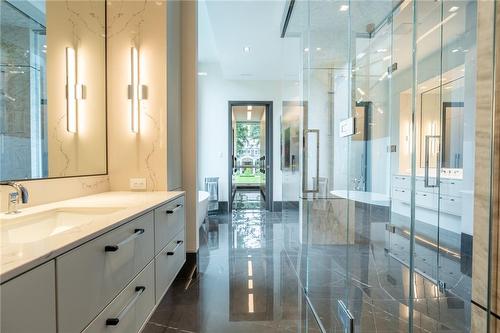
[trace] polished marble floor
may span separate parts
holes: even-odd
[[[295,272],[283,249],[283,227],[279,213],[271,213],[264,210],[264,204],[258,193],[244,191],[235,195],[235,210],[230,214],[209,216],[202,229],[199,256],[199,275],[192,280],[177,279],[167,293],[145,328],[145,333],[196,332],[219,333],[228,332],[241,333],[294,332],[319,332],[317,325],[307,307]]]
[[[408,296],[409,270],[400,257],[405,254],[407,239],[393,236],[394,253],[387,252],[382,225],[370,224],[372,235],[369,241],[330,245],[302,242],[304,227],[299,225],[300,207],[287,208],[283,213],[266,212],[259,194],[246,191],[235,194],[235,209],[229,214],[210,216],[200,230],[199,275],[192,280],[177,278],[146,326],[144,332],[236,332],[322,332],[315,318],[319,318],[324,332],[344,332],[338,309],[338,300],[344,301],[354,317],[355,332],[408,332],[410,307]],[[468,332],[470,305],[466,293],[441,290],[423,274],[414,274],[416,297],[413,303],[413,332]],[[428,249],[417,246],[416,251],[422,259],[433,255]],[[451,273],[457,272],[454,263],[445,263]],[[461,277],[454,288],[466,290],[459,283],[467,284]]]

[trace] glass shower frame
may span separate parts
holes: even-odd
[[[287,187],[294,183],[291,179],[300,179],[297,201],[299,206],[296,251],[292,253],[309,302],[321,319],[323,330],[330,331],[346,326],[349,316],[355,317],[352,326],[359,328],[363,302],[354,290],[359,287],[371,289],[358,278],[361,271],[371,265],[357,245],[383,235],[383,241],[374,246],[382,246],[390,261],[402,267],[397,282],[402,284],[401,293],[392,306],[398,306],[400,325],[396,330],[429,329],[429,319],[425,316],[433,310],[426,301],[430,297],[439,303],[459,299],[471,300],[472,287],[463,287],[462,281],[450,279],[444,266],[456,256],[468,256],[466,263],[461,262],[460,273],[465,276],[472,274],[472,250],[464,254],[462,242],[472,242],[472,238],[446,239],[449,221],[453,221],[453,215],[462,219],[471,218],[453,210],[458,199],[448,192],[455,183],[451,168],[442,168],[443,156],[441,131],[445,128],[441,106],[445,103],[463,103],[467,92],[474,89],[475,36],[468,30],[463,40],[473,39],[472,48],[451,49],[453,31],[445,24],[457,16],[465,27],[477,27],[473,1],[402,2],[387,10],[387,15],[378,25],[366,26],[367,31],[361,31],[355,1],[333,1],[340,11],[345,12],[343,18],[348,31],[335,31],[332,23],[330,40],[343,34],[347,36],[345,66],[318,66],[321,49],[317,42],[320,38],[316,23],[318,15],[331,16],[331,21],[339,20],[339,12],[317,10],[317,1],[296,1],[294,11],[298,11],[302,28],[299,32],[302,61],[300,76],[300,97],[304,106],[296,125],[301,135],[299,161],[300,172],[288,175]],[[424,131],[421,92],[430,81],[438,91],[438,115],[429,133],[421,141]],[[367,192],[371,193],[370,200],[388,202],[389,211],[386,223],[362,229],[356,223],[359,216],[371,218],[372,212],[362,195]],[[445,97],[450,79],[461,79],[452,70],[458,68],[454,55],[458,52],[465,54],[459,66],[469,66],[469,80],[462,92]],[[314,80],[326,72],[327,89],[331,96],[325,109],[316,107],[320,92],[314,88]],[[408,61],[409,85],[405,96],[395,103],[396,90],[401,88],[397,76],[403,69],[401,65]],[[354,134],[340,138],[340,122],[352,117],[356,125]],[[460,329],[471,329],[470,302],[463,302],[465,317],[457,320]],[[425,45],[438,44],[439,57],[430,60]],[[438,313],[430,326],[445,322],[452,325],[454,319]],[[346,227],[337,233],[337,238],[328,240],[328,227],[337,227],[342,224]],[[400,106],[403,101],[410,107],[404,122],[397,118],[401,115]],[[323,131],[313,122],[319,118],[329,130],[325,140],[321,135]],[[409,20],[412,26],[402,34],[397,20]],[[334,284],[324,279],[325,264],[329,274],[339,275]],[[367,97],[378,84],[381,93],[372,100]],[[325,242],[337,247],[335,251],[321,252]],[[460,15],[454,7],[469,6],[467,15]],[[369,59],[378,58],[387,65],[371,64]],[[453,294],[453,285],[465,293],[459,297]],[[332,224],[331,211],[336,211],[337,225]],[[421,209],[421,204],[432,208],[431,214]],[[341,80],[347,81],[343,90],[336,84]],[[346,305],[349,314],[342,310],[340,301]],[[410,57],[401,53],[401,49],[411,52]],[[425,219],[432,228],[417,221]],[[475,180],[469,174],[469,188]],[[400,172],[400,163],[405,164],[404,173]],[[397,223],[399,214],[407,217]],[[369,52],[358,52],[365,47]],[[284,205],[284,216],[289,213]],[[399,206],[399,211],[394,212],[394,206]],[[373,164],[375,160],[383,166]]]

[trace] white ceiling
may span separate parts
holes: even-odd
[[[350,12],[339,10],[347,1],[332,0],[328,1],[296,0],[285,38],[280,38],[282,20],[285,8],[285,0],[262,0],[258,1],[236,0],[223,1],[217,0],[200,0],[199,5],[199,62],[204,63],[219,63],[225,79],[248,80],[264,80],[299,79],[302,67],[319,68],[343,67],[348,59],[348,43],[349,29],[358,36],[355,43],[356,55],[365,52],[371,55],[357,61],[356,66],[373,68],[372,75],[383,75],[391,61],[398,62],[398,70],[411,65],[412,5],[402,5],[404,10],[394,16],[394,26],[389,25],[379,31],[371,39],[360,37],[359,34],[366,34],[368,25],[378,26],[401,0],[375,0],[349,1]],[[449,7],[456,6],[460,8],[454,18],[443,24],[443,44],[455,44],[464,34],[466,23],[466,8],[471,1],[445,2],[444,12],[445,18],[449,16]],[[440,3],[432,1],[417,2],[419,16],[417,32],[420,36],[440,22]],[[418,43],[418,57],[421,59],[440,48],[440,29],[436,29]],[[249,47],[251,52],[244,52],[244,47]],[[374,62],[378,62],[377,69],[372,67]],[[393,59],[387,57],[391,52],[392,47]],[[386,52],[375,53],[386,48]],[[391,33],[393,37],[391,46]]]
[[[283,47],[291,42],[280,38],[281,28],[281,22],[286,0],[259,1],[231,0],[233,1],[203,0],[199,2],[199,59],[201,63],[219,62],[225,79],[262,80],[275,80],[283,78],[284,64],[291,62],[290,58],[296,58],[292,67],[298,65],[299,56],[298,52],[293,52],[293,57],[284,54]],[[245,46],[251,48],[248,53],[244,51]]]

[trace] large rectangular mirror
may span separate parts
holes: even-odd
[[[0,0],[0,174],[0,181],[104,174],[107,172],[106,145],[106,47],[105,0],[72,1],[48,0],[44,1]]]
[[[437,162],[435,155],[441,157],[440,168],[453,169],[463,169],[463,163],[464,119],[464,87],[463,66],[460,66],[445,73],[441,76],[437,76],[421,84],[424,88],[419,92],[420,98],[420,119],[418,124],[420,128],[420,167],[424,169],[427,156],[429,167],[436,168]]]

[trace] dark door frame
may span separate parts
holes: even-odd
[[[245,106],[249,105],[266,107],[266,145],[265,149],[266,153],[266,191],[265,195],[266,209],[270,211],[274,211],[273,204],[273,101],[229,101],[228,104],[228,211],[232,210],[233,197],[232,186],[233,164],[233,146],[232,117],[232,106]]]

